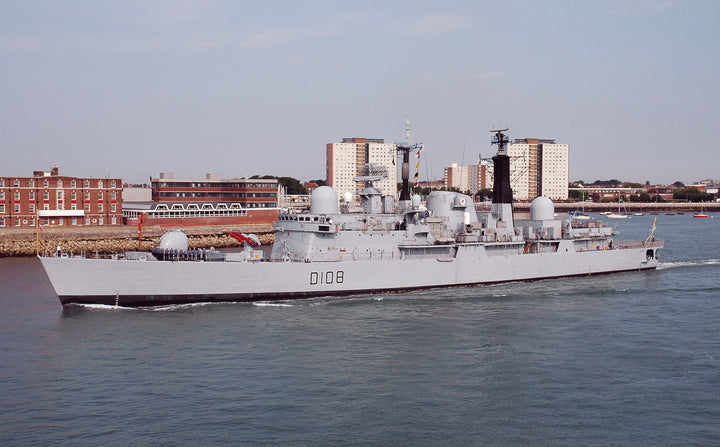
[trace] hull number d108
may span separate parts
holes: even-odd
[[[310,285],[324,284],[343,283],[344,279],[344,271],[340,270],[341,271],[313,272],[310,273]]]

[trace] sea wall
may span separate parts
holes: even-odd
[[[38,252],[55,252],[59,245],[62,252],[76,255],[120,253],[127,251],[149,251],[156,246],[167,229],[153,228],[143,229],[142,237],[139,243],[136,228],[117,227],[109,229],[58,229],[46,230],[38,234],[32,232],[9,229],[0,232],[0,257],[25,256],[34,256]],[[186,229],[190,249],[208,248],[213,247],[217,248],[242,247],[242,243],[229,235],[228,231],[256,233],[263,245],[270,245],[274,240],[274,234],[267,228],[246,229],[242,230],[224,228],[203,227],[201,228]]]

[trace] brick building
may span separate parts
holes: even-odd
[[[0,227],[34,227],[38,216],[42,226],[85,226],[122,225],[122,181],[118,178],[84,178],[59,175],[58,167],[53,167],[51,171],[35,171],[32,177],[0,177]]]
[[[281,189],[277,179],[221,179],[218,174],[207,174],[205,179],[176,179],[172,173],[161,173],[159,178],[151,179],[151,201],[140,203],[125,203],[124,216],[127,224],[137,224],[142,218],[142,223],[166,226],[233,225],[270,224],[275,221],[280,210],[279,205]]]

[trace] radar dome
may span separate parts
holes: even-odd
[[[554,219],[554,204],[548,197],[540,196],[532,201],[530,208],[530,220],[550,220]]]
[[[188,250],[188,239],[186,235],[183,231],[179,230],[176,230],[165,233],[161,238],[159,243],[158,248],[165,250],[177,250],[184,251]]]
[[[338,214],[338,196],[334,189],[328,186],[320,186],[313,191],[310,201],[310,214]]]
[[[348,191],[343,194],[343,198],[346,203],[350,203],[353,197],[353,195],[352,193]]]

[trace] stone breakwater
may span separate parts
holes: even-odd
[[[138,243],[137,228],[118,227],[111,229],[68,229],[62,230],[54,229],[46,230],[40,233],[39,253],[56,252],[58,245],[62,252],[74,255],[87,255],[121,253],[127,251],[149,251],[159,243],[161,237],[168,229],[153,228],[143,229],[142,241]],[[188,236],[189,249],[197,249],[243,247],[241,243],[226,232],[231,231],[256,234],[263,245],[271,245],[274,240],[274,234],[267,228],[222,228],[204,227],[184,230]],[[25,256],[35,256],[38,246],[34,232],[11,229],[0,232],[0,257]]]

